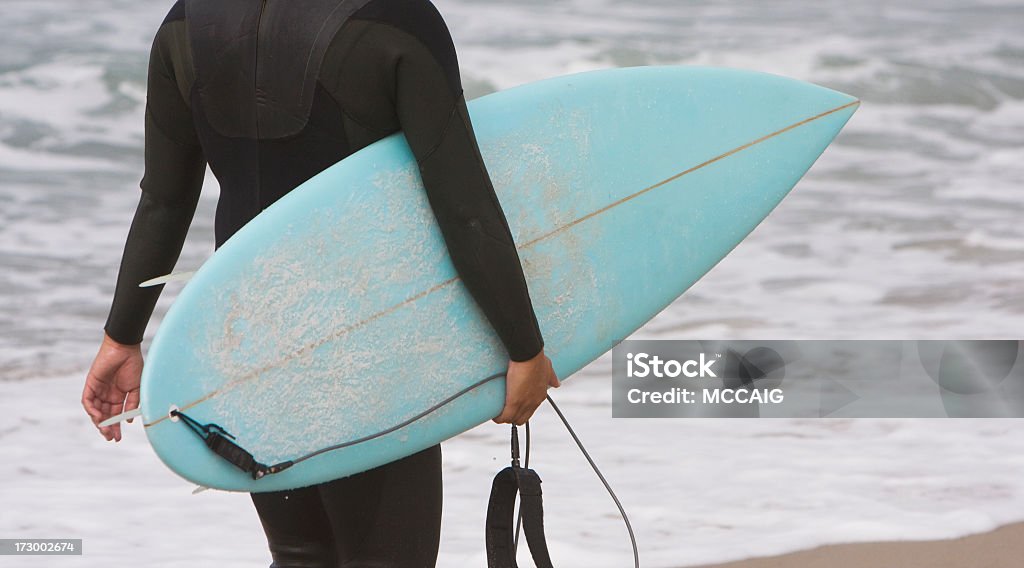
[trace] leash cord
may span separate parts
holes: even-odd
[[[416,415],[390,428],[353,440],[323,448],[286,462],[271,466],[255,463],[254,477],[258,478],[270,473],[274,473],[321,454],[366,442],[386,435],[401,429],[425,417],[477,388],[498,378],[505,377],[505,373],[496,373],[468,386],[456,393]],[[549,395],[545,398],[551,406],[616,505],[629,534],[632,548],[635,568],[640,568],[638,548],[634,532],[627,514],[615,492],[554,400]],[[181,417],[191,429],[204,439],[212,432],[234,439],[232,435],[216,424],[202,424],[178,411],[174,411],[174,415]],[[526,441],[524,467],[529,468],[531,441],[529,420],[525,423]],[[522,522],[522,511],[520,507],[517,517],[514,545],[517,548]]]
[[[634,562],[634,568],[640,568],[638,546],[629,517],[613,489],[558,406],[548,394],[547,400],[582,453],[614,502],[628,531],[632,549]],[[528,420],[525,425],[526,433],[526,442],[524,466],[528,469],[531,443],[530,438],[530,426]],[[522,511],[520,507],[517,519],[514,544],[517,549],[522,519]]]

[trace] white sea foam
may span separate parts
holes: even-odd
[[[611,420],[606,372],[586,372],[554,393],[629,511],[640,542],[643,565],[670,567],[782,552],[832,542],[949,538],[1018,520],[1024,501],[1022,427],[1006,420]],[[0,472],[18,488],[4,493],[8,509],[19,514],[3,517],[5,534],[83,537],[87,551],[83,565],[144,564],[155,568],[177,566],[184,560],[230,568],[270,564],[259,523],[246,495],[212,491],[192,497],[189,486],[165,469],[149,449],[139,424],[125,426],[125,441],[117,446],[102,441],[81,417],[77,404],[79,377],[39,381],[30,389],[23,384],[0,383],[0,413],[9,418],[0,430],[6,453]],[[546,528],[555,562],[612,568],[630,565],[628,540],[613,505],[551,411],[544,407],[533,422],[533,465],[544,477]],[[507,429],[489,423],[445,444],[445,514],[439,567],[485,565],[482,530],[490,477],[506,463]]]

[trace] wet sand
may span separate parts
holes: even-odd
[[[1024,523],[1002,527],[992,532],[949,540],[912,542],[883,542],[834,545],[779,556],[760,558],[722,564],[708,565],[693,568],[1017,568],[1024,565]]]

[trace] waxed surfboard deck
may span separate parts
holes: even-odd
[[[241,229],[204,264],[173,303],[150,348],[141,391],[141,409],[148,437],[157,454],[174,471],[197,484],[226,490],[265,491],[299,487],[359,472],[414,453],[497,416],[504,402],[504,381],[492,381],[411,425],[368,442],[320,455],[257,481],[213,454],[183,422],[167,418],[172,405],[199,421],[220,424],[262,463],[271,464],[388,429],[506,366],[507,354],[458,278],[449,258],[404,137],[399,133],[350,156],[288,194]],[[696,67],[643,67],[587,72],[533,83],[471,101],[469,108],[482,154],[517,243],[548,352],[559,377],[565,378],[602,354],[666,307],[737,245],[775,207],[825,149],[856,109],[859,102],[846,94],[783,77],[742,70]]]

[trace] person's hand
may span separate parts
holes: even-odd
[[[525,424],[546,398],[548,387],[559,387],[560,383],[554,372],[550,359],[542,351],[538,355],[527,361],[520,362],[510,361],[506,377],[506,400],[504,408],[500,415],[492,420],[498,424],[510,424],[520,425]]]
[[[140,345],[127,345],[116,342],[105,334],[97,355],[87,375],[82,396],[83,406],[102,436],[107,440],[121,441],[120,424],[101,428],[98,423],[120,413],[137,408],[139,404],[139,390],[143,365],[143,359]]]

